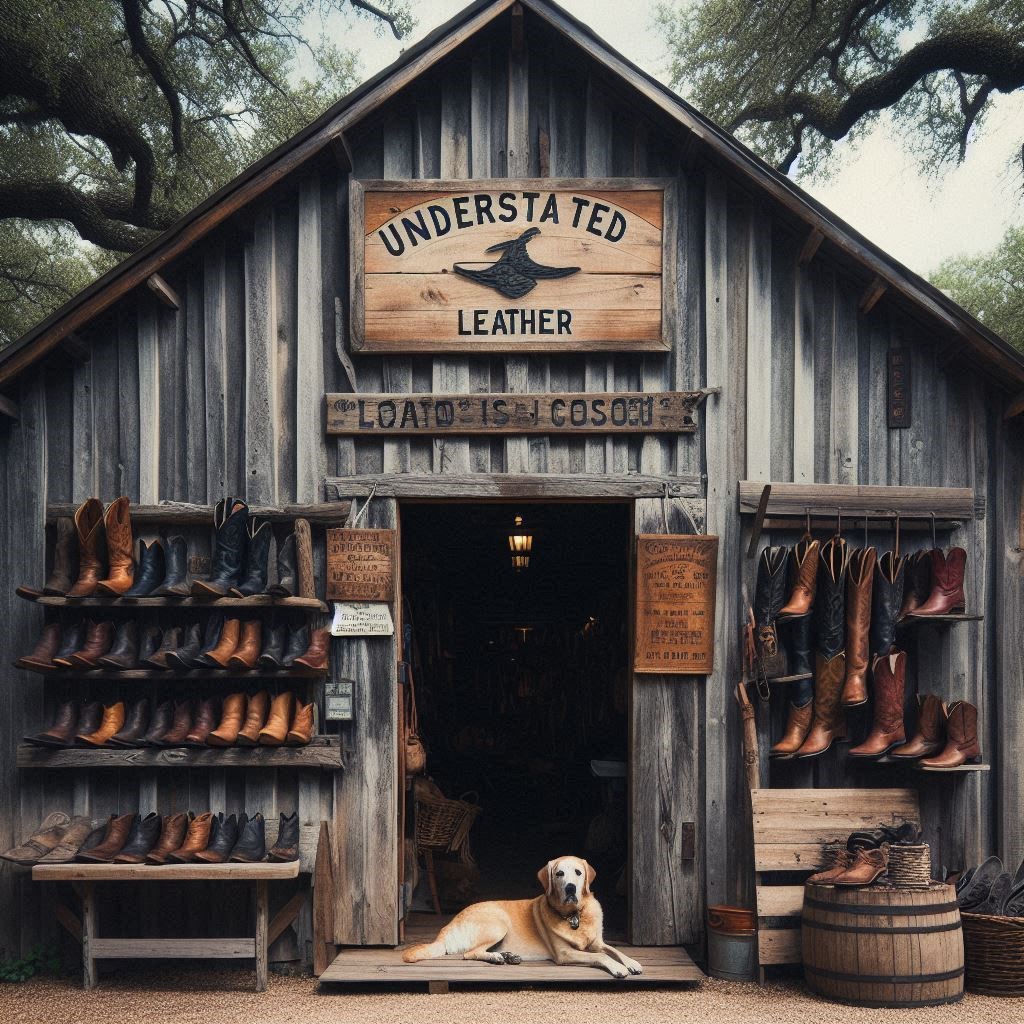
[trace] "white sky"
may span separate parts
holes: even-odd
[[[826,182],[800,182],[804,188],[882,248],[914,270],[925,275],[947,257],[960,252],[976,253],[995,246],[1011,223],[1024,223],[1024,178],[1020,164],[1021,127],[1024,123],[1024,95],[999,96],[979,140],[970,145],[964,164],[939,176],[923,176],[913,154],[907,151],[888,124],[882,124],[853,152],[842,156],[836,173]],[[629,59],[662,81],[668,81],[666,48],[652,27],[654,0],[559,0],[561,5]],[[403,48],[455,15],[469,0],[418,0],[413,6],[419,23],[412,38],[399,44],[391,35],[376,34],[371,24],[361,20],[339,19],[329,27],[345,31],[338,44],[360,51],[364,78],[395,60]]]

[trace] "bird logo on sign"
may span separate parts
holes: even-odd
[[[538,280],[563,278],[579,272],[579,267],[549,267],[538,264],[527,254],[527,245],[530,240],[540,234],[540,229],[531,226],[517,238],[496,244],[486,249],[487,253],[502,252],[501,258],[491,265],[480,270],[470,269],[468,265],[456,263],[452,266],[455,272],[499,292],[510,299],[517,299],[525,295],[535,287]]]

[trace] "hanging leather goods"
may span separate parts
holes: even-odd
[[[405,666],[409,689],[408,698],[405,704],[405,721],[403,725],[403,736],[402,741],[404,745],[406,775],[418,775],[424,772],[426,765],[426,749],[419,734],[418,715],[417,711],[412,666],[408,661]]]

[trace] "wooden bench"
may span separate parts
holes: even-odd
[[[824,848],[827,844],[844,843],[852,831],[876,829],[880,824],[897,825],[905,821],[921,822],[917,791],[905,789],[759,789],[751,789],[760,975],[763,983],[765,965],[802,963],[800,922],[805,877],[825,866]],[[766,880],[766,873],[786,873],[785,881]]]

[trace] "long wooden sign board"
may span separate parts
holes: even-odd
[[[420,394],[327,394],[327,434],[372,436],[383,435],[424,436],[443,434],[508,434],[693,433],[697,427],[696,412],[704,397],[704,392],[640,392],[634,393],[496,394],[450,395]]]
[[[718,550],[718,537],[703,535],[640,535],[637,539],[635,644],[634,670],[638,673],[705,675],[713,670],[714,632]]]
[[[485,181],[352,181],[350,188],[352,350],[368,352],[476,352],[667,351],[666,316],[674,291],[676,229],[673,183],[670,179],[489,179]]]
[[[394,597],[395,531],[388,529],[345,529],[328,529],[326,539],[327,567],[327,597],[328,601],[369,602],[391,602]]]

